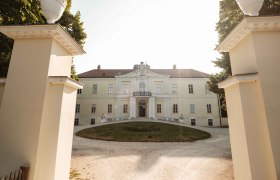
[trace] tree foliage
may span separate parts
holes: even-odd
[[[25,24],[27,25],[42,24],[46,24],[46,20],[42,13],[39,0],[0,0],[0,25],[21,25]],[[86,33],[84,32],[83,23],[80,19],[80,12],[77,12],[74,16],[70,11],[72,2],[71,0],[67,0],[67,6],[60,20],[58,21],[73,38],[82,46],[86,37]],[[4,35],[0,32],[0,77],[6,77],[8,71],[9,63],[13,46],[13,40]],[[75,77],[75,74],[72,74],[75,70],[75,66],[72,66],[71,77]]]
[[[221,0],[219,6],[220,6],[219,15],[219,20],[216,25],[216,30],[219,36],[219,43],[221,43],[230,32],[242,21],[245,16],[239,7],[235,0]],[[219,89],[217,84],[222,81],[226,79],[232,75],[230,61],[229,53],[221,53],[221,58],[215,59],[217,60],[212,61],[216,66],[221,68],[222,70],[220,73],[214,74],[210,76],[210,81],[208,82],[209,88],[212,92],[217,93],[221,99],[222,110],[226,110],[226,105],[224,91],[223,89]],[[262,8],[260,11],[260,16],[275,15],[280,15],[280,0],[265,0]]]

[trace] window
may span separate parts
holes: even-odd
[[[193,84],[189,84],[188,86],[189,90],[189,94],[193,94]]]
[[[91,111],[91,113],[95,113],[96,111],[96,104],[92,104]]]
[[[210,94],[209,88],[208,84],[205,84],[205,94]]]
[[[195,105],[194,104],[190,104],[190,113],[195,113]]]
[[[141,91],[145,91],[145,83],[143,82],[142,81],[139,85],[139,90]]]
[[[173,113],[178,113],[178,105],[177,104],[173,104]]]
[[[208,119],[208,126],[213,126],[213,120],[212,119]]]
[[[93,84],[92,94],[97,94],[97,84]]]
[[[91,122],[90,120],[91,125],[94,125],[95,123],[95,118],[91,118]]]
[[[161,113],[161,104],[157,104],[157,113]]]
[[[82,89],[78,89],[77,92],[77,94],[82,94]]]
[[[160,84],[156,84],[156,93],[159,94],[161,93],[161,85]]]
[[[78,113],[80,113],[80,104],[76,104],[76,108],[75,112]]]
[[[128,113],[128,104],[124,104],[123,107],[123,113]]]
[[[129,90],[127,89],[129,89],[127,84],[126,83],[123,87],[123,93],[125,94],[129,94]]]
[[[112,104],[108,104],[108,113],[112,113]]]
[[[109,85],[108,88],[108,94],[113,94],[113,85]]]
[[[192,126],[196,126],[196,119],[191,119],[191,124]]]
[[[79,125],[79,118],[75,118],[74,125],[77,126]]]
[[[212,113],[211,106],[211,104],[207,104],[207,113]]]
[[[172,84],[172,94],[176,94],[177,92],[177,85],[176,84]]]

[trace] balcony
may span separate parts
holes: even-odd
[[[145,91],[135,91],[137,92],[133,92],[133,96],[150,96],[153,94],[151,92]]]

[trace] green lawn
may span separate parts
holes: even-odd
[[[182,126],[163,123],[153,122],[128,122],[124,123],[111,124],[95,127],[90,128],[82,130],[76,133],[76,135],[81,137],[100,140],[114,141],[127,142],[179,142],[192,141],[209,138],[212,136],[208,133],[200,130]]]

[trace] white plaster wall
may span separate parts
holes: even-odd
[[[250,34],[247,36],[241,41],[233,48],[232,49],[230,53],[230,58],[235,60],[233,61],[231,61],[232,73],[232,75],[248,73],[253,73],[257,72],[257,68],[254,44],[253,43],[253,39],[252,34]]]
[[[50,66],[48,74],[50,76],[63,76],[68,75],[66,76],[70,77],[71,68],[72,60],[72,56],[69,56],[69,52],[60,44],[56,41],[53,41],[52,44],[52,52],[50,62]]]
[[[280,65],[280,30],[276,31],[271,31],[253,32],[253,38],[254,44],[259,77],[260,79],[260,90],[262,94],[263,102],[265,113],[265,117],[269,134],[272,151],[273,156],[277,175],[277,178],[280,179],[280,145],[279,141],[280,133],[279,129],[280,125],[279,116],[280,118],[280,110],[279,112],[280,104],[280,95],[279,97],[280,87],[279,79],[280,73],[279,69]]]

